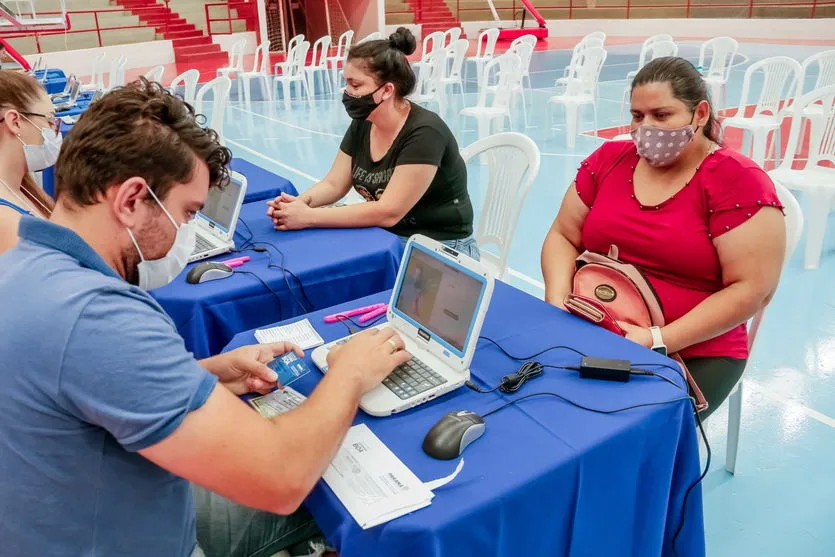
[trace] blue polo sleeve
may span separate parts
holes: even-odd
[[[90,424],[105,429],[128,451],[137,451],[158,443],[177,429],[188,413],[201,407],[214,389],[217,378],[201,367],[186,349],[172,322],[152,298],[143,292],[127,289],[97,293],[82,310],[66,344],[59,380],[59,392],[68,411]]]

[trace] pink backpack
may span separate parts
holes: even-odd
[[[595,323],[621,336],[625,336],[623,329],[618,325],[618,321],[632,324],[639,327],[664,326],[665,321],[660,300],[649,282],[637,267],[618,260],[618,247],[612,244],[608,256],[586,251],[576,259],[576,270],[573,281],[573,292],[565,296],[564,303],[567,310],[573,314]],[[682,359],[676,353],[669,356],[676,360],[682,368],[699,411],[706,409],[708,405],[700,389],[693,379]]]

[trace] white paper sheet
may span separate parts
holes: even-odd
[[[256,330],[254,334],[259,343],[291,342],[297,345],[303,350],[307,350],[325,344],[322,338],[315,330],[308,319],[303,320],[283,326],[279,326],[267,329],[262,329]]]

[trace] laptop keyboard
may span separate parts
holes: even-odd
[[[444,384],[447,380],[435,372],[419,359],[412,357],[410,360],[394,369],[392,373],[381,383],[396,395],[403,400],[413,397],[434,387]],[[342,339],[334,344],[339,345],[346,343],[348,339]]]
[[[213,247],[212,244],[201,235],[199,234],[195,234],[195,248],[192,254],[196,254],[204,252],[209,250]]]
[[[425,364],[414,357],[395,369],[382,383],[390,390],[401,399],[405,400],[447,382],[445,378],[436,373]]]

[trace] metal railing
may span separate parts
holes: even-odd
[[[158,35],[167,32],[170,19],[170,12],[166,13],[165,21],[160,23],[147,23],[140,20],[139,24],[129,25],[103,26],[99,19],[102,14],[119,14],[140,16],[160,11],[160,7],[136,8],[129,9],[125,8],[96,10],[74,10],[66,12],[67,22],[67,28],[62,30],[42,31],[14,31],[8,32],[0,31],[0,35],[5,39],[26,38],[30,37],[34,38],[38,55],[43,52],[40,40],[43,37],[59,35],[72,35],[86,33],[95,33],[98,48],[104,46],[102,33],[124,30],[153,28]],[[93,27],[81,27],[77,20],[89,15],[93,15]],[[61,15],[63,12],[38,12],[42,16],[52,16]]]
[[[550,12],[542,17],[546,19],[575,19],[578,10],[582,10],[578,17],[582,19],[593,19],[597,10],[600,14],[600,18],[611,19],[616,11],[623,13],[620,17],[627,19],[634,18],[633,10],[682,9],[684,18],[703,17],[722,17],[715,14],[693,15],[700,10],[711,10],[719,8],[737,8],[740,12],[732,16],[736,18],[758,18],[763,17],[757,12],[766,9],[773,10],[783,8],[797,9],[802,8],[808,10],[805,16],[797,13],[784,17],[827,17],[818,15],[819,8],[828,7],[835,7],[835,0],[801,0],[797,2],[782,2],[771,0],[744,0],[740,2],[712,3],[702,0],[658,3],[647,0],[624,0],[619,4],[608,3],[604,6],[598,5],[592,0],[568,0],[559,4],[550,4],[538,1],[534,3],[537,10]],[[456,21],[462,21],[462,15],[474,12],[482,12],[484,17],[468,18],[463,21],[493,21],[492,13],[486,1],[477,7],[461,6],[461,0],[410,0],[410,10],[386,10],[386,15],[414,14],[415,23],[424,23],[424,15],[431,16],[437,13],[437,7],[443,3],[447,6]],[[524,6],[517,0],[513,0],[510,6],[496,6],[495,10],[500,14],[501,23],[508,25],[521,18],[525,11]]]
[[[204,7],[207,27],[207,31],[210,36],[214,34],[229,34],[233,33],[232,21],[244,21],[246,26],[246,31],[258,31],[258,21],[257,6],[256,2],[236,1],[225,2],[206,4]],[[213,17],[213,12],[219,7],[225,14],[220,17]],[[226,24],[219,27],[226,30],[217,30],[214,24]]]

